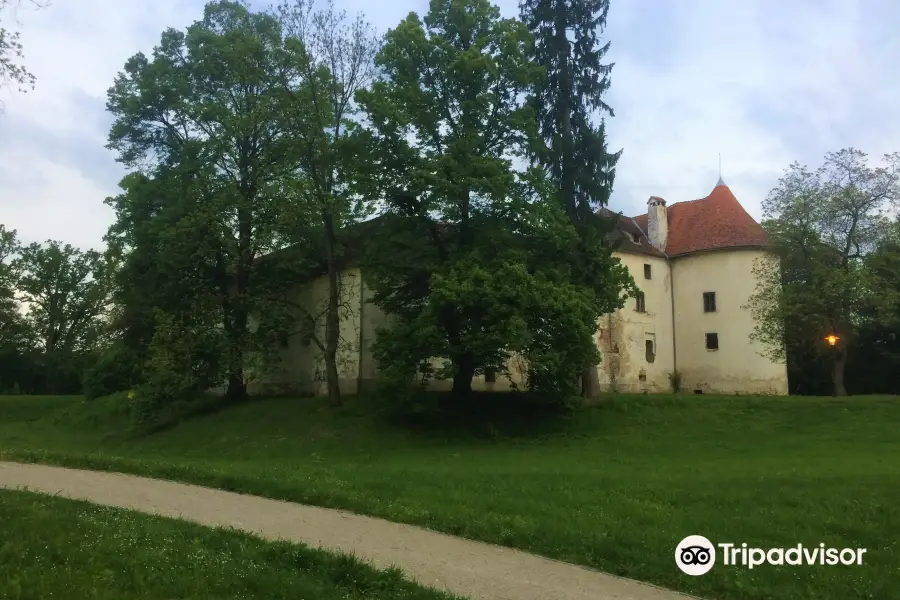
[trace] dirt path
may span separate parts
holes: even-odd
[[[687,596],[648,585],[510,549],[453,537],[428,530],[346,512],[290,503],[185,484],[115,473],[88,471],[37,465],[0,462],[0,488],[19,488],[192,521],[210,526],[232,527],[269,539],[281,539],[354,555],[380,568],[397,566],[421,584],[476,599],[505,600],[686,600]]]

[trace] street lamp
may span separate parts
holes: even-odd
[[[832,347],[836,345],[840,338],[836,335],[832,334],[830,334],[824,338],[827,343]]]

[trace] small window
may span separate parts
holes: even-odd
[[[696,395],[701,395],[703,394],[703,390],[699,389],[696,389],[692,392]]]
[[[650,264],[644,264],[644,278],[648,280],[651,279],[651,273],[652,273]]]
[[[632,233],[631,236],[632,241],[636,244],[639,244],[640,242],[640,235],[638,234]]]
[[[704,312],[707,313],[716,312],[716,292],[703,292],[703,300]]]
[[[635,298],[636,302],[635,311],[642,313],[646,312],[645,301],[645,296],[643,292],[638,292]]]
[[[655,353],[653,340],[646,340],[645,343],[646,361],[649,363],[653,363],[655,360]]]
[[[492,368],[485,368],[484,373],[485,383],[495,383],[496,379],[496,371]]]
[[[719,346],[718,333],[706,333],[706,348],[709,350],[718,350]]]

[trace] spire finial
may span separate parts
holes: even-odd
[[[722,177],[721,160],[721,153],[719,153],[719,178],[716,187],[721,186],[726,186],[726,185]]]

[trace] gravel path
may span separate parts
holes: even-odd
[[[0,487],[34,491],[192,521],[210,526],[232,527],[268,539],[281,539],[354,555],[380,568],[397,566],[419,583],[474,599],[507,600],[684,600],[690,597],[656,587],[510,549],[453,537],[421,528],[340,511],[279,501],[196,486],[123,474],[69,469],[40,465],[0,462]]]

